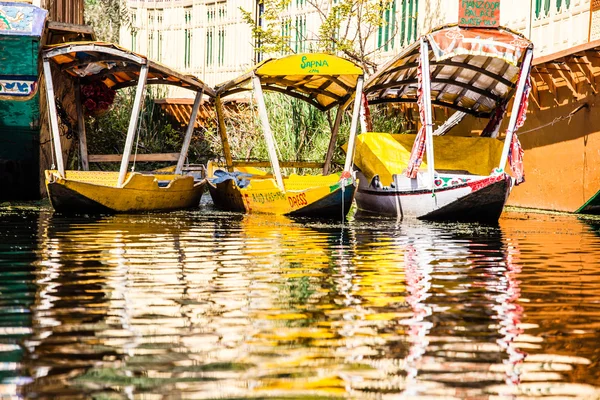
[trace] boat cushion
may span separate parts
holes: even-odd
[[[354,163],[370,181],[377,174],[383,185],[388,186],[392,183],[394,174],[401,174],[407,167],[411,151],[416,135],[412,134],[396,134],[368,132],[357,136]],[[494,138],[446,136],[434,136],[434,149],[435,161],[434,166],[436,170],[455,171],[467,172],[476,175],[487,176],[498,166],[504,142]],[[425,154],[424,161],[421,165],[421,170],[427,170],[427,154]]]

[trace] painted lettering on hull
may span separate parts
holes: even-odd
[[[308,204],[305,193],[300,193],[300,194],[293,196],[289,196],[288,199],[289,204],[291,208],[296,208],[308,205]]]

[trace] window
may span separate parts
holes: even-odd
[[[227,18],[227,2],[220,2],[207,5],[206,41],[205,52],[206,55],[205,60],[205,66],[212,66],[216,64],[218,66],[224,66],[226,53],[225,51],[226,33],[226,29],[225,22]]]
[[[550,7],[550,0],[535,0],[535,16],[537,19],[545,17],[549,15]],[[543,15],[542,12],[542,1],[543,3]]]
[[[393,38],[396,22],[395,23],[396,15],[396,0],[392,0],[382,12],[381,20],[382,20],[378,30],[378,46],[379,48],[383,47],[384,51],[386,51],[394,47],[394,41],[389,38]]]
[[[131,22],[131,50],[136,51],[137,51],[136,46],[137,48],[137,39],[136,14],[136,10],[132,8],[131,13],[132,11]]]
[[[306,16],[295,16],[295,45],[294,49],[296,53],[300,53],[305,51],[306,49],[305,43],[306,39]]]
[[[557,12],[560,12],[561,10],[562,4],[562,0],[557,0],[556,3],[556,8]],[[570,7],[570,0],[565,0],[564,4],[564,8],[563,11],[565,11],[569,9]]]
[[[147,25],[148,33],[147,54],[150,59],[154,59],[154,22],[155,14],[153,10],[148,10],[148,21]]]
[[[417,37],[418,4],[418,0],[401,0],[401,13],[398,33],[400,46],[404,47],[415,41]]]
[[[260,27],[264,26],[263,25],[264,5],[262,1],[257,4],[257,14],[258,16],[257,21],[257,25]],[[255,56],[256,60],[255,59],[256,63],[261,62],[263,58],[263,55],[261,51],[257,51]],[[259,36],[256,40],[256,48],[260,48],[262,44],[261,39]]]
[[[291,19],[292,18],[288,17],[282,20],[282,41],[283,41],[281,50],[281,54],[286,54],[289,50],[291,47],[291,30],[292,24]]]
[[[192,7],[185,7],[184,10],[184,68],[189,68],[191,65],[192,29]]]

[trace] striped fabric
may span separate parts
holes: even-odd
[[[422,78],[423,71],[422,70],[421,59],[419,56],[419,63],[417,71],[418,84],[417,93],[417,104],[418,104],[421,127],[413,144],[409,161],[406,172],[406,176],[414,180],[416,177],[424,156],[426,144],[426,135],[425,112],[423,95]]]
[[[509,149],[508,159],[511,170],[515,178],[515,185],[519,185],[525,181],[524,174],[524,169],[523,165],[524,153],[516,132],[518,129],[524,125],[526,118],[526,114],[528,106],[528,100],[531,89],[531,80],[529,77],[526,83],[523,95],[519,109],[515,128]]]

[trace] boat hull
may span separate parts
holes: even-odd
[[[56,171],[46,171],[46,186],[51,203],[55,211],[63,213],[112,213],[161,211],[191,208],[198,206],[207,181],[194,182],[194,177],[179,175],[148,175],[137,173],[129,173],[123,187],[117,187],[118,172],[78,171],[66,171],[66,178],[60,178]]]
[[[400,218],[414,218],[426,220],[434,220],[493,223],[497,222],[502,212],[504,205],[512,187],[512,178],[506,174],[487,177],[452,186],[437,189],[393,190],[378,189],[369,186],[368,181],[359,171],[357,175],[360,183],[356,195],[356,199],[359,216],[382,216]]]
[[[352,204],[356,190],[356,186],[353,179],[343,179],[335,183],[309,187],[304,189],[280,191],[274,184],[261,184],[272,181],[272,179],[253,180],[248,188],[239,188],[232,179],[215,184],[209,181],[208,186],[214,205],[219,209],[227,211],[254,213],[262,213],[284,215],[295,217],[308,217],[326,219],[340,219],[346,216]]]

